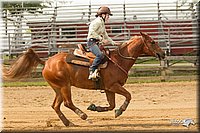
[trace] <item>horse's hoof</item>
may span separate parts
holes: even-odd
[[[122,114],[122,110],[118,109],[116,109],[115,112],[115,118],[116,118]]]
[[[87,110],[96,111],[96,106],[93,104],[91,104],[87,109]]]
[[[84,113],[82,113],[80,117],[82,120],[86,120],[88,116]]]
[[[73,124],[75,123],[70,122],[69,125],[69,126],[73,126],[76,127],[78,125]]]
[[[70,122],[68,121],[63,121],[63,123],[67,128],[70,124]]]

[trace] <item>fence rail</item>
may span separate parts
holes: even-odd
[[[44,8],[40,11],[37,10],[33,13],[23,12],[19,10],[11,13],[9,9],[2,9],[3,13],[2,17],[3,23],[3,27],[0,27],[1,29],[3,43],[2,50],[3,57],[7,54],[10,58],[14,55],[18,55],[28,48],[33,47],[40,53],[47,56],[52,52],[65,51],[69,50],[65,48],[75,48],[77,43],[86,43],[86,39],[88,30],[88,25],[86,24],[95,18],[95,14],[100,5],[71,5],[69,6],[63,6],[48,8]],[[197,16],[198,12],[197,8],[197,4],[191,3],[187,3],[183,6],[181,6],[177,3],[127,3],[123,4],[108,4],[114,16],[110,17],[110,22],[106,24],[107,31],[114,41],[124,42],[134,35],[138,35],[140,31],[146,32],[153,38],[154,38],[163,49],[168,51],[169,55],[182,55],[194,52],[198,49],[198,20]],[[180,52],[176,52],[178,48]],[[30,7],[30,8],[35,9],[37,8]]]

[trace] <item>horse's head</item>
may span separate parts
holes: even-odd
[[[143,49],[145,54],[157,57],[160,60],[165,58],[165,54],[163,50],[158,46],[158,43],[157,43],[148,35],[146,33],[140,32],[141,36],[142,36],[142,40],[144,44],[144,49]]]

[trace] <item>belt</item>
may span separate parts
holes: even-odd
[[[99,42],[101,40],[94,38],[89,38],[88,41],[92,41]]]

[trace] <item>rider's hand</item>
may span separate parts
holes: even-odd
[[[115,42],[114,44],[115,46],[119,46],[123,43],[119,42]]]
[[[109,45],[110,42],[107,40],[102,40],[103,45],[106,46],[104,45]]]

